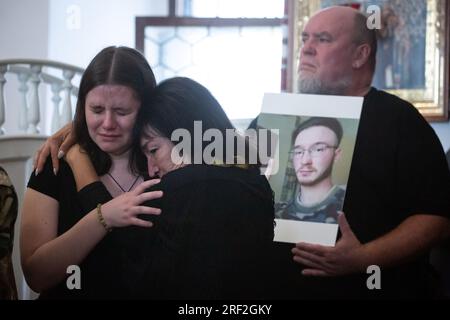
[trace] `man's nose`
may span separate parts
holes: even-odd
[[[303,40],[303,43],[301,47],[300,54],[300,59],[301,59],[303,55],[315,55],[316,53],[316,51],[314,39],[310,38],[309,39]]]
[[[305,150],[301,159],[301,163],[304,164],[310,164],[312,162],[312,158],[309,151],[307,150]]]

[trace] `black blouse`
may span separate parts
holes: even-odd
[[[36,176],[32,173],[27,186],[54,199],[59,202],[58,221],[58,236],[64,233],[68,230],[99,204],[107,201],[112,198],[100,182],[90,185],[78,193],[73,174],[69,166],[64,160],[60,160],[60,169],[56,177],[53,172],[50,156],[46,162],[43,171]],[[80,265],[81,275],[81,289],[67,289],[66,279],[54,287],[41,293],[39,299],[84,299],[107,298],[118,298],[122,297],[123,288],[120,287],[120,283],[114,280],[116,276],[115,267],[117,261],[110,259],[116,255],[117,244],[115,243],[116,239],[111,233],[99,242]],[[40,213],[39,203],[35,203],[35,215]]]

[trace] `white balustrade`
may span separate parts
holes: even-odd
[[[4,84],[6,81],[5,76],[4,76],[7,70],[7,66],[1,66],[0,64],[0,135],[4,134],[3,123],[4,125],[5,119],[5,103],[4,94],[3,87],[4,89]]]
[[[73,80],[76,75],[80,76],[84,71],[83,69],[70,65],[47,60],[17,59],[13,60],[0,60],[0,135],[4,134],[4,124],[11,126],[8,120],[8,110],[17,110],[18,118],[18,123],[12,125],[19,132],[34,134],[40,133],[40,124],[41,106],[47,104],[40,95],[42,88],[49,88],[48,92],[51,92],[51,108],[45,110],[50,112],[53,108],[53,113],[51,127],[52,132],[56,131],[63,125],[71,121],[73,116],[72,107],[72,98],[78,94],[78,88],[73,84]],[[18,86],[15,90],[8,89],[8,98],[10,92],[16,91],[19,101],[18,105],[10,105],[4,94],[5,89],[13,82],[7,84],[7,74],[13,74],[17,75],[18,81]],[[63,90],[63,99],[60,95]],[[60,76],[55,76],[59,71]],[[50,70],[56,70],[56,72],[50,72]]]

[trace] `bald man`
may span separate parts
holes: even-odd
[[[433,130],[413,106],[405,100],[370,87],[375,70],[376,42],[375,31],[366,29],[366,16],[348,7],[330,7],[319,12],[310,18],[301,35],[302,44],[299,67],[299,91],[303,93],[354,96],[365,97],[344,206],[344,213],[338,217],[340,236],[335,247],[299,243],[290,248],[294,262],[286,262],[284,271],[280,269],[287,287],[284,298],[340,298],[344,297],[371,298],[414,298],[434,296],[435,292],[430,277],[428,254],[431,247],[450,235],[450,175],[442,147]],[[373,264],[379,266],[381,271],[379,279],[381,287],[368,284],[366,269]]]

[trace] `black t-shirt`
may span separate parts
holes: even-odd
[[[111,198],[105,188],[99,187],[100,182],[90,185],[77,193],[76,186],[73,174],[69,166],[64,160],[60,160],[60,169],[56,177],[53,172],[50,156],[46,162],[43,171],[36,176],[32,173],[27,186],[54,199],[59,202],[58,221],[58,236],[67,231],[89,212],[94,209],[98,203],[104,203]],[[109,233],[88,255],[80,265],[81,275],[81,290],[69,290],[66,285],[66,279],[54,287],[41,293],[40,299],[83,299],[106,298],[119,298],[122,294],[122,289],[116,280],[115,267],[116,261],[110,258],[116,256],[116,239]],[[36,203],[35,215],[40,213],[39,203]]]
[[[394,228],[406,218],[414,214],[430,214],[450,217],[450,174],[446,164],[445,156],[440,142],[433,129],[412,105],[397,97],[373,88],[365,98],[348,185],[347,198],[344,208],[350,223],[359,239],[364,243],[379,237]]]
[[[391,231],[409,216],[416,214],[429,214],[450,217],[450,175],[442,147],[435,133],[426,121],[411,104],[395,96],[373,89],[365,96],[343,210],[354,233],[362,243],[367,243]],[[409,263],[393,268],[381,270],[382,290],[368,290],[366,286],[367,274],[333,278],[307,278],[301,276],[299,265],[292,262],[291,245],[275,244],[275,256],[277,257],[280,274],[290,274],[284,278],[287,287],[278,297],[287,298],[399,297],[417,297],[426,296],[430,291],[430,274],[428,254],[422,255]]]

